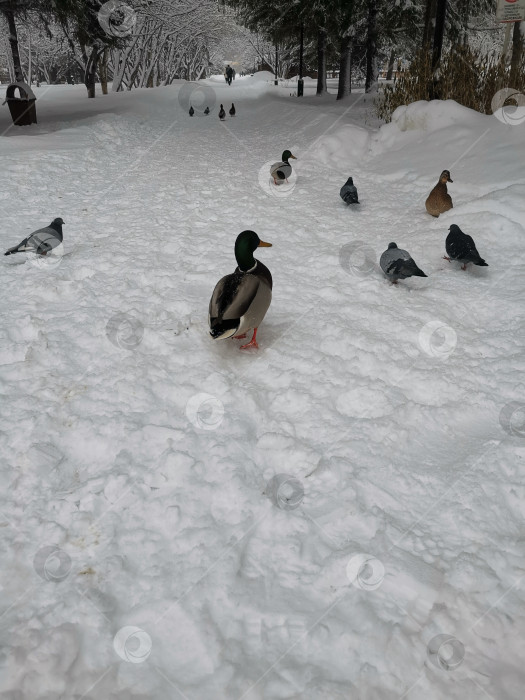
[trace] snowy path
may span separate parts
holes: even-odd
[[[0,353],[2,392],[2,524],[6,546],[2,558],[2,697],[11,700],[71,698],[304,699],[517,699],[525,679],[521,659],[525,618],[523,586],[524,438],[501,428],[500,411],[513,402],[523,402],[525,229],[522,162],[523,130],[449,105],[428,112],[427,130],[367,129],[360,95],[355,109],[275,98],[257,89],[216,87],[220,103],[233,94],[239,115],[223,124],[215,116],[191,119],[179,108],[176,88],[107,96],[108,113],[81,118],[82,95],[52,124],[39,120],[40,138],[12,134],[2,140],[1,241],[5,249],[54,216],[64,217],[66,255],[57,266],[44,268],[5,258]],[[233,240],[246,227],[274,244],[257,255],[274,274],[274,299],[259,334],[260,351],[242,354],[236,341],[213,344],[207,333],[207,306],[215,281],[235,267]],[[409,250],[429,277],[390,286],[377,269],[378,257],[392,239]],[[490,268],[463,271],[443,260],[445,235],[451,222],[473,235]],[[297,182],[289,197],[267,195],[258,177],[287,147],[297,156]],[[424,199],[444,166],[452,170],[454,210],[434,221],[424,212]],[[281,472],[297,478],[305,497],[296,509],[280,510],[269,499],[267,482]],[[456,637],[450,672],[435,666],[426,646],[441,633]],[[349,212],[337,195],[347,175],[353,175],[363,204]],[[359,552],[376,558],[352,585],[347,574]],[[123,648],[117,631],[131,625],[143,630]],[[42,548],[60,547],[59,559]],[[135,324],[131,337],[122,317]]]

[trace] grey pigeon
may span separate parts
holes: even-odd
[[[393,284],[397,284],[398,279],[405,279],[413,276],[428,277],[416,264],[407,251],[398,248],[396,243],[392,242],[389,245],[387,250],[381,255],[380,262],[380,266],[387,277],[392,280]]]
[[[204,109],[204,114],[207,115],[210,113],[210,110],[208,106],[207,106],[205,110]]]
[[[194,114],[194,109],[190,104],[189,115],[192,117]]]
[[[222,103],[220,106],[219,116],[220,120],[224,120],[226,116],[226,113],[224,109]]]
[[[445,245],[448,256],[444,256],[444,259],[450,260],[455,260],[462,263],[462,269],[466,270],[467,263],[472,263],[479,266],[489,266],[479,255],[472,237],[462,232],[458,225],[452,224],[449,229],[449,233],[447,236]]]
[[[5,255],[9,255],[20,252],[32,252],[41,255],[47,255],[47,253],[61,244],[63,240],[62,225],[64,225],[62,218],[57,218],[48,226],[37,230],[32,233],[18,245],[11,248],[6,251]]]
[[[340,196],[346,204],[354,204],[358,203],[358,195],[357,190],[353,183],[353,178],[349,177],[347,181],[340,191]]]

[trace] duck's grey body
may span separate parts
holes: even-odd
[[[270,172],[274,180],[285,180],[291,175],[292,171],[292,167],[289,162],[282,161],[273,164],[270,168]]]
[[[234,273],[223,277],[217,284],[211,298],[209,308],[209,319],[210,335],[215,339],[223,339],[244,334],[258,327],[262,321],[270,305],[272,296],[272,277],[269,269],[258,260],[253,268],[243,273],[238,267]]]

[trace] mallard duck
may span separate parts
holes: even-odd
[[[449,229],[449,233],[447,236],[445,245],[448,256],[443,257],[449,261],[454,260],[462,263],[462,269],[466,270],[467,263],[472,263],[479,266],[489,266],[479,255],[472,237],[466,234],[457,225],[452,224]]]
[[[220,120],[224,120],[226,116],[226,113],[224,109],[222,104],[220,105],[219,118]]]
[[[428,213],[435,217],[440,217],[438,216],[454,207],[450,196],[447,191],[447,182],[453,182],[450,176],[450,172],[448,170],[444,170],[441,174],[437,184],[430,193],[425,203],[425,206]]]
[[[285,150],[282,154],[282,161],[273,164],[270,168],[270,172],[276,185],[281,184],[285,179],[288,183],[288,178],[292,172],[292,167],[289,162],[289,158],[296,159],[296,158],[289,150]]]
[[[192,117],[194,114],[194,109],[190,104],[189,115]]]
[[[235,116],[236,112],[233,102],[232,105],[229,111],[230,116],[233,117]]]
[[[207,106],[204,111],[204,114],[207,115],[210,113],[210,110],[208,106]]]
[[[392,242],[389,245],[387,250],[382,253],[380,260],[380,266],[387,277],[392,280],[392,284],[397,284],[398,279],[405,279],[413,276],[428,277],[416,264],[407,251],[398,248],[396,243]]]
[[[238,266],[234,273],[225,276],[216,285],[209,304],[209,324],[211,337],[215,339],[244,338],[247,332],[253,329],[253,336],[250,342],[240,348],[258,347],[256,339],[257,330],[269,307],[272,295],[272,276],[267,267],[253,257],[254,251],[259,247],[271,247],[272,243],[263,242],[255,232],[247,230],[239,234],[235,243],[235,255]]]

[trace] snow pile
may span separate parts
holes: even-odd
[[[5,249],[57,216],[64,218],[64,258],[37,266],[20,255],[3,259],[0,347],[1,413],[2,639],[0,694],[8,700],[106,699],[330,700],[519,698],[525,681],[521,649],[524,622],[523,557],[523,361],[525,234],[523,130],[448,104],[417,106],[378,131],[365,127],[363,98],[341,105],[278,98],[270,93],[246,100],[243,86],[215,83],[216,106],[211,116],[189,118],[177,86],[86,99],[83,87],[52,88],[38,99],[39,125],[16,130],[1,111],[1,243]],[[274,246],[257,252],[274,277],[273,303],[258,333],[259,352],[240,352],[239,341],[212,342],[207,331],[207,305],[216,280],[236,267],[232,249],[237,233],[251,227]],[[390,286],[376,264],[391,239],[410,251],[428,277]],[[490,267],[467,270],[443,260],[445,237],[452,222],[471,235]],[[297,155],[295,184],[281,197],[260,185],[260,172],[287,147]],[[424,200],[443,168],[451,169],[454,209],[434,220],[425,213]],[[339,188],[352,174],[362,203],[349,209],[339,200]],[[236,101],[237,117],[219,122],[218,102]]]

